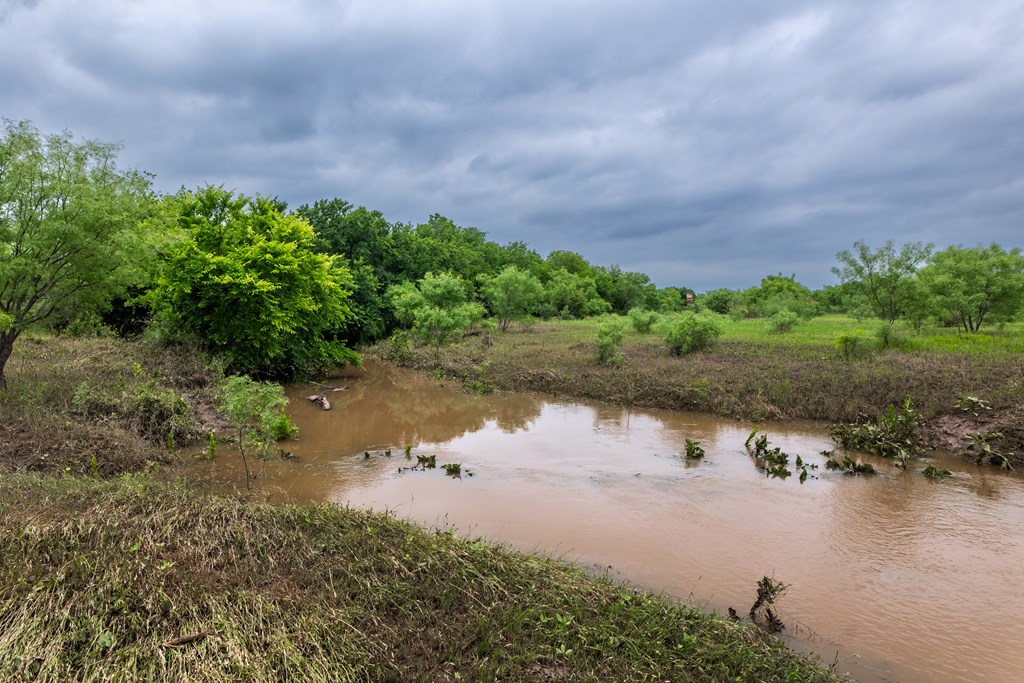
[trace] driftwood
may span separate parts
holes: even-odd
[[[205,639],[216,634],[216,632],[211,630],[212,631],[206,631],[195,634],[172,639],[163,642],[161,646],[165,648],[178,646]]]
[[[322,393],[318,394],[307,396],[307,400],[308,400],[319,406],[322,410],[326,411],[331,409],[331,405],[326,396],[327,395]]]

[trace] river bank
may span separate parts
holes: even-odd
[[[535,391],[558,397],[594,400],[635,407],[693,411],[758,422],[809,419],[834,423],[860,421],[908,398],[926,420],[921,438],[927,446],[977,456],[967,448],[978,441],[972,435],[988,433],[987,446],[1007,455],[1016,466],[1024,463],[1024,353],[979,341],[977,346],[931,344],[931,348],[886,349],[848,360],[834,346],[835,331],[846,328],[833,323],[819,334],[799,337],[728,331],[712,350],[680,357],[672,356],[659,335],[627,332],[621,347],[626,360],[623,367],[602,366],[595,361],[597,320],[550,321],[507,332],[470,337],[441,349],[412,344],[401,335],[378,344],[366,352],[399,366],[429,372],[474,391]]]
[[[91,680],[433,680],[837,680],[825,667],[791,651],[765,632],[592,576],[571,565],[399,521],[388,515],[328,505],[274,505],[198,493],[176,479],[173,450],[206,429],[214,375],[199,358],[134,342],[43,338],[22,344],[12,362],[11,389],[0,397],[6,428],[0,470],[0,614],[0,678],[42,681]]]

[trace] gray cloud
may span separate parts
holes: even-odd
[[[210,182],[281,197],[294,205],[336,195],[381,210],[391,219],[418,223],[434,212],[485,230],[497,241],[523,240],[541,252],[573,248],[594,262],[647,272],[661,285],[683,284],[701,289],[754,284],[768,272],[794,273],[812,287],[830,282],[834,254],[858,239],[1021,245],[1024,193],[1024,7],[1012,0],[800,1],[787,3],[686,1],[633,4],[576,0],[493,3],[446,1],[247,3],[244,10],[224,3],[51,0],[0,5],[0,88],[5,94],[0,116],[32,119],[41,128],[123,143],[122,162],[156,173],[159,190]]]

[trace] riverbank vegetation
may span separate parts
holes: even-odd
[[[195,494],[182,485],[146,474],[98,482],[86,477],[45,477],[4,471],[0,499],[0,678],[6,680],[320,681],[589,680],[709,680],[826,681],[838,679],[758,628],[707,614],[585,574],[581,568],[418,527],[382,514],[325,505],[275,506]]]
[[[536,391],[569,398],[585,398],[649,408],[698,411],[754,421],[800,419],[855,423],[885,412],[890,404],[902,406],[908,398],[924,420],[922,438],[927,445],[964,452],[974,460],[978,446],[971,447],[980,432],[989,435],[993,447],[1019,464],[1024,453],[1024,335],[1017,325],[968,337],[946,328],[896,328],[891,337],[901,340],[885,349],[867,324],[848,316],[817,317],[788,334],[772,333],[760,319],[716,318],[722,333],[711,349],[675,356],[665,335],[679,324],[670,317],[644,335],[622,326],[621,362],[610,366],[594,360],[602,343],[600,318],[575,321],[546,321],[491,336],[487,343],[473,336],[439,350],[419,347],[401,338],[378,344],[369,351],[399,365],[434,372],[468,385],[515,391]],[[862,340],[856,356],[845,355],[835,338],[844,336]]]

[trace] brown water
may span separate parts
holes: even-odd
[[[882,473],[868,478],[825,472],[820,451],[833,446],[821,425],[772,425],[766,430],[773,445],[820,466],[806,482],[765,478],[742,447],[753,425],[693,414],[639,411],[609,406],[559,402],[532,395],[468,395],[427,378],[368,361],[365,377],[338,380],[351,390],[329,394],[334,409],[324,413],[302,398],[320,389],[311,385],[289,387],[290,413],[301,431],[299,439],[286,445],[298,459],[271,463],[260,486],[281,498],[324,501],[387,510],[419,522],[562,557],[608,572],[614,577],[721,612],[731,605],[744,614],[754,600],[756,580],[767,574],[792,585],[777,605],[792,646],[815,653],[860,680],[943,681],[1024,681],[1024,570],[1024,478],[937,455],[932,462],[955,472],[951,479],[932,482],[915,471],[900,472],[888,461],[867,457]],[[190,465],[215,486],[244,486],[237,452],[227,447],[215,461]],[[398,472],[409,464],[402,449],[408,442],[415,454],[437,454],[438,470]],[[686,437],[700,441],[708,454],[702,462],[681,459]],[[448,478],[439,465],[457,462],[474,475]]]

